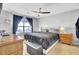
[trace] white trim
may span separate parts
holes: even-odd
[[[54,44],[47,49],[48,50],[43,49],[43,53],[46,54],[56,45],[59,41],[58,39]]]

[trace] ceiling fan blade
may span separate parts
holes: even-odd
[[[31,11],[36,13],[47,14],[51,12],[43,12]]]
[[[40,13],[37,11],[33,11],[31,12]]]
[[[43,14],[49,14],[51,12],[40,12]]]
[[[39,8],[39,11],[31,11],[33,12],[43,14],[49,14],[51,12],[45,12],[41,11],[41,8]]]

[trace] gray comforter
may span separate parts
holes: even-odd
[[[58,34],[56,33],[44,32],[34,32],[30,33],[25,33],[24,38],[25,36],[25,39],[31,42],[34,42],[42,45],[43,48],[46,49],[56,41],[57,41],[58,37]]]

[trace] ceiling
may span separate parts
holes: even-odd
[[[22,15],[25,15],[34,17],[38,18],[38,13],[31,12],[34,11],[32,10],[38,11],[41,6],[42,10],[43,11],[49,11],[52,13],[48,14],[43,14],[39,16],[42,17],[43,17],[56,14],[69,11],[77,9],[79,9],[79,3],[3,3],[3,9],[1,10],[4,10],[14,13]]]

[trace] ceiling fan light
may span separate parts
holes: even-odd
[[[43,14],[39,13],[40,16]]]

